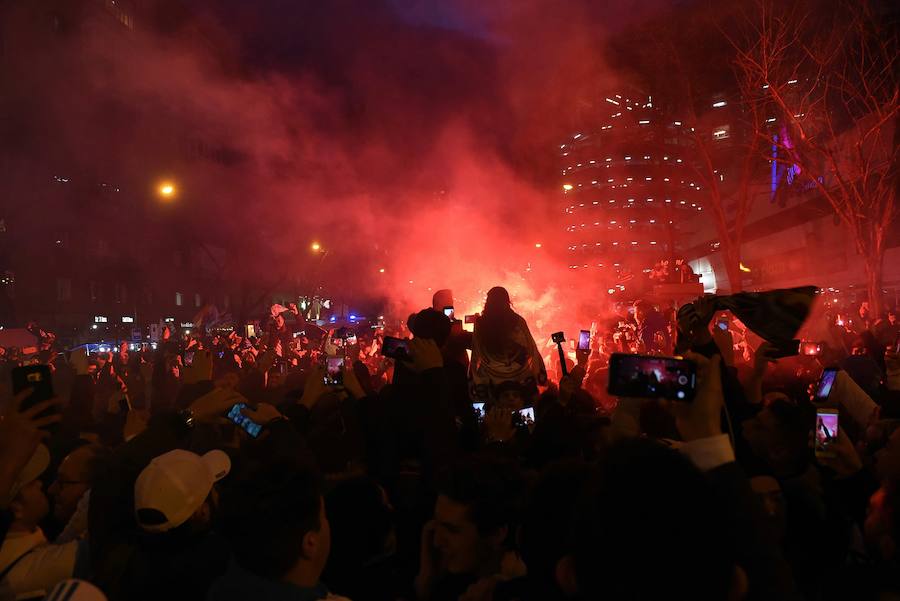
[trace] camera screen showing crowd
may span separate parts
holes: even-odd
[[[67,345],[33,323],[37,344],[2,348],[3,387],[0,410],[0,599],[99,600],[431,601],[664,600],[862,600],[900,599],[900,329],[895,310],[873,315],[866,304],[815,311],[815,287],[699,298],[686,303],[640,300],[568,332],[544,333],[517,311],[507,289],[495,287],[477,315],[456,315],[451,291],[439,291],[428,306],[405,319],[325,330],[306,320],[295,306],[275,306],[259,321],[223,329],[199,328],[184,336],[164,327],[156,344]],[[692,278],[686,269],[658,265],[657,278]]]

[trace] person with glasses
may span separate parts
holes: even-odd
[[[108,453],[107,448],[93,444],[88,444],[75,449],[65,457],[58,468],[56,478],[48,488],[48,492],[51,498],[54,517],[65,527],[55,542],[60,543],[83,538],[87,531],[88,506],[91,486],[99,475]]]

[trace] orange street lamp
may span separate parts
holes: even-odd
[[[174,183],[170,181],[163,181],[158,185],[157,190],[158,194],[162,200],[170,200],[174,199],[177,194],[177,189]]]

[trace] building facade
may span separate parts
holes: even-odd
[[[651,97],[635,92],[609,95],[598,102],[590,124],[559,146],[562,194],[561,203],[567,246],[568,268],[574,271],[584,271],[611,291],[621,290],[645,278],[657,262],[681,258],[685,249],[683,242],[702,218],[701,187],[691,176],[686,161],[691,160],[691,142],[682,122],[668,118]]]

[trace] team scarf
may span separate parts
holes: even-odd
[[[509,344],[504,353],[490,353],[479,335],[477,323],[473,337],[472,353],[469,383],[470,395],[473,399],[485,402],[494,401],[493,394],[497,386],[505,382],[517,382],[527,397],[536,394],[538,385],[545,385],[547,380],[546,369],[541,355],[524,319],[519,317],[509,335]]]
[[[678,338],[676,346],[676,354],[681,354],[690,349],[696,334],[708,325],[714,314],[719,311],[729,311],[751,330],[765,340],[780,348],[789,345],[809,315],[817,290],[815,286],[800,287],[759,292],[743,292],[725,296],[706,296],[683,306],[678,311]]]

